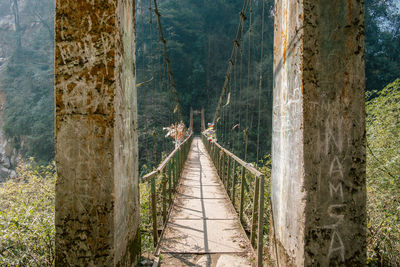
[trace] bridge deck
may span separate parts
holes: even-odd
[[[218,176],[215,168],[200,138],[194,138],[183,173],[164,234],[160,242],[159,250],[161,266],[253,266],[253,253],[249,241],[242,228],[238,218]]]

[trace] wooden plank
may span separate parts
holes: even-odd
[[[246,236],[244,236],[238,231],[241,227],[238,221],[233,219],[234,220],[179,220],[169,221],[166,230],[165,235],[160,242],[160,252],[189,253],[221,253],[244,252],[249,251],[249,243]]]

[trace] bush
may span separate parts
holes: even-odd
[[[379,92],[372,92],[378,96],[367,102],[367,189],[368,205],[367,209],[368,215],[368,263],[374,265],[386,265],[397,266],[400,262],[400,154],[400,78],[395,81]]]
[[[54,263],[54,240],[55,232],[54,221],[55,191],[55,177],[54,163],[48,166],[33,166],[33,158],[28,164],[24,164],[17,169],[17,177],[8,181],[0,186],[0,266],[52,266]]]
[[[142,245],[141,249],[143,255],[148,255],[154,253],[154,248],[152,230],[151,204],[150,197],[151,193],[149,183],[144,182],[139,184],[140,192],[141,217],[141,243]]]

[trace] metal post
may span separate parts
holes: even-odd
[[[221,161],[220,159],[221,155],[220,151],[221,152],[219,148],[217,148],[217,170],[219,177],[221,177],[220,172],[220,167]]]
[[[181,153],[181,148],[179,147],[177,152],[178,162],[178,180],[180,179],[181,167],[181,155],[180,151]]]
[[[229,194],[229,187],[230,181],[231,171],[232,163],[232,159],[229,155],[228,160],[227,175],[226,183],[225,187],[228,194]]]
[[[221,149],[222,154],[221,152],[221,161],[220,174],[220,178],[223,184],[224,184],[225,178],[225,154]]]
[[[265,178],[262,174],[262,176],[260,176],[259,197],[260,199],[259,204],[259,208],[258,215],[259,213],[258,220],[258,230],[257,259],[257,266],[262,267],[263,265],[263,260],[262,262],[263,256],[263,230],[264,224],[263,226],[264,220],[263,221],[264,215],[264,188]]]
[[[241,174],[241,184],[240,201],[240,205],[239,214],[240,222],[244,221],[243,220],[243,215],[244,197],[244,193],[245,175],[245,169],[242,165]]]
[[[214,160],[212,160],[214,164],[215,168],[216,166],[216,157],[217,151],[216,153],[216,148],[215,144],[212,144],[212,159]]]
[[[180,147],[179,151],[180,165],[180,171],[179,169],[180,176],[178,177],[181,177],[183,168],[183,147]]]
[[[172,201],[172,183],[171,168],[171,164],[172,158],[171,158],[168,163],[168,189],[169,201],[169,205],[171,205]]]
[[[234,161],[233,166],[233,177],[232,186],[231,197],[233,205],[235,206],[235,194],[236,180],[237,182],[236,177],[236,161]]]
[[[175,191],[176,189],[177,184],[178,180],[178,157],[177,153],[175,153],[174,158],[174,179]]]
[[[166,187],[167,181],[166,176],[166,172],[165,168],[163,168],[162,173],[162,209],[163,223],[165,223],[167,216],[167,202]]]
[[[191,106],[190,111],[190,126],[189,126],[193,133],[193,110]]]
[[[204,113],[204,109],[202,106],[201,113],[201,131],[203,132],[205,129],[205,118]]]
[[[212,155],[213,153],[212,159],[214,160],[212,160],[214,164],[215,167],[217,167],[216,164],[216,148],[215,144],[212,144]]]
[[[255,235],[257,224],[258,213],[259,191],[259,177],[255,177],[255,184],[254,193],[253,204],[252,219],[251,234],[250,239],[251,243],[255,248]]]
[[[158,236],[157,221],[156,202],[156,195],[155,180],[154,175],[151,179],[151,205],[152,213],[153,231],[153,235],[154,247],[156,247],[158,242]]]

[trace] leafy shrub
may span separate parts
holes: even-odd
[[[151,207],[151,203],[150,198],[151,193],[149,183],[139,183],[140,194],[141,216],[141,234],[142,254],[151,254],[154,250],[153,238],[152,233]]]
[[[368,214],[368,263],[375,265],[384,265],[399,266],[400,260],[400,79],[398,79],[387,86],[380,92],[372,92],[378,96],[367,102],[367,188],[368,206],[367,210]]]
[[[47,166],[33,166],[33,158],[28,164],[24,164],[17,169],[17,177],[8,181],[0,186],[0,266],[52,266],[54,263],[54,241],[55,229],[54,225],[55,187],[55,176],[54,163]]]

